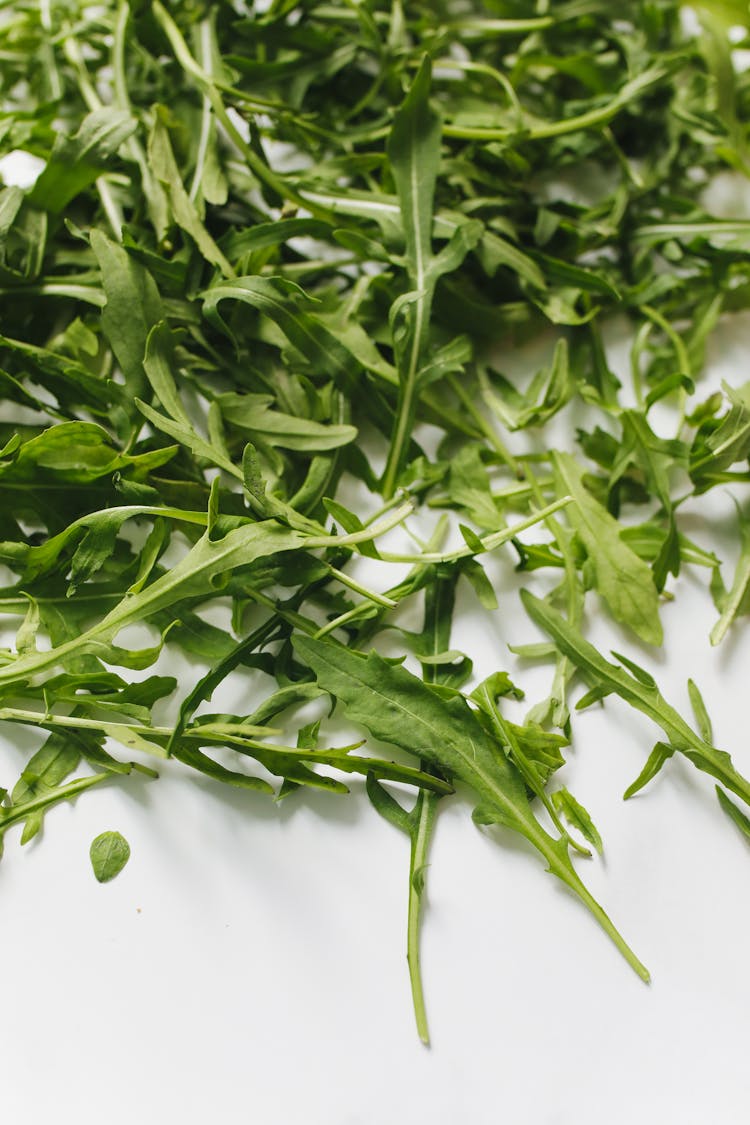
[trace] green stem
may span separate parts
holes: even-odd
[[[396,422],[389,449],[382,482],[382,494],[387,501],[396,492],[397,480],[403,464],[412,432],[417,396],[417,380],[420,359],[426,342],[432,301],[432,288],[424,289],[424,275],[421,267],[414,283],[421,295],[414,300],[414,324],[411,334],[409,356],[400,385],[396,410]]]
[[[390,609],[395,608],[396,603],[386,595],[382,595],[370,590],[359,583],[354,578],[329,564],[328,569],[329,573],[344,585],[353,591],[359,594],[371,602],[384,608]]]
[[[419,1036],[424,1045],[429,1045],[429,1035],[420,963],[420,927],[423,897],[423,871],[426,865],[430,841],[440,794],[421,790],[418,798],[416,830],[412,833],[410,859],[407,936],[407,957],[414,1011]]]
[[[550,516],[545,521],[563,558],[567,596],[567,614],[569,623],[577,628],[581,625],[583,613],[583,597],[582,586],[579,580],[576,560],[571,547],[571,536],[554,517]],[[558,653],[551,693],[554,706],[552,716],[554,720],[561,719],[559,725],[564,726],[568,713],[567,697],[569,684],[576,668],[567,656]],[[542,504],[544,499],[540,483],[531,466],[527,464],[525,468],[525,475],[537,503]]]
[[[51,792],[35,798],[18,806],[0,807],[0,840],[8,827],[23,820],[32,813],[69,799],[111,777],[110,773],[102,772],[78,779]]]
[[[351,546],[371,541],[402,523],[414,510],[414,505],[410,500],[389,512],[382,519],[357,531],[343,536],[311,536],[306,543],[309,548]]]
[[[576,872],[570,859],[565,838],[556,839],[548,834],[534,817],[530,815],[515,823],[516,828],[538,851],[547,861],[549,871],[569,887],[583,903],[636,973],[647,984],[650,980],[650,973],[622,936],[603,908],[591,894]],[[477,773],[486,787],[495,791],[498,808],[505,814],[508,804],[505,794],[497,786],[493,779],[487,776],[482,769],[476,769]]]
[[[512,539],[550,514],[571,502],[571,497],[566,497],[547,506],[521,522],[486,537],[482,542],[486,551],[492,550],[503,543]],[[381,561],[399,563],[410,563],[415,567],[436,563],[453,562],[465,557],[472,557],[477,552],[468,547],[446,554],[428,550],[420,555],[403,555],[379,552]],[[312,634],[317,639],[325,637],[337,629],[358,619],[368,607],[365,602],[329,622]],[[402,587],[396,586],[386,590],[386,596],[397,596]]]
[[[556,122],[533,124],[520,133],[501,128],[459,126],[447,124],[442,127],[445,136],[469,140],[493,140],[508,141],[515,137],[525,142],[548,139],[607,124],[619,111],[647,89],[661,81],[670,71],[664,67],[654,67],[630,81],[608,104],[578,115]]]
[[[491,551],[529,528],[546,519],[552,514],[572,502],[572,497],[565,496],[535,512],[525,519],[511,526],[492,533],[481,539],[482,547],[485,552]],[[448,553],[426,552],[421,555],[414,555],[380,552],[381,560],[397,563],[438,563],[453,562],[462,558],[475,556],[478,551],[468,546]]]

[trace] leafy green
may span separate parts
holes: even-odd
[[[658,596],[649,568],[622,540],[617,522],[585,488],[582,471],[570,454],[555,451],[553,455],[553,464],[560,492],[570,494],[576,502],[568,508],[568,517],[584,547],[591,565],[592,583],[618,621],[629,626],[642,640],[655,645],[662,643],[663,635],[659,619]]]
[[[445,698],[401,668],[385,661],[374,652],[365,657],[334,643],[296,636],[295,647],[314,670],[319,683],[344,704],[349,718],[364,725],[376,738],[401,747],[468,785],[476,802],[475,819],[482,824],[496,823],[521,834],[544,856],[550,872],[562,880],[582,900],[639,975],[648,980],[648,973],[578,878],[568,855],[566,840],[550,836],[532,814],[521,776],[494,744],[462,697]]]
[[[118,875],[128,862],[131,852],[128,842],[118,831],[107,831],[97,836],[92,842],[90,848],[90,858],[95,877],[99,883],[109,882]]]
[[[750,805],[750,783],[735,770],[730,755],[715,748],[694,732],[676,710],[664,700],[652,676],[627,658],[614,654],[625,667],[619,667],[610,663],[548,604],[523,589],[521,595],[524,605],[532,619],[552,637],[556,645],[576,666],[591,689],[579,707],[614,693],[645,714],[661,727],[667,737],[670,750],[677,749],[687,756],[698,768],[717,778]]]
[[[684,719],[627,651],[611,660],[590,642],[589,615],[604,608],[613,646],[662,644],[662,603],[681,603],[692,569],[708,579],[718,616],[711,643],[743,625],[749,588],[750,391],[741,374],[718,389],[702,377],[715,326],[750,307],[750,224],[742,214],[715,217],[705,187],[721,172],[748,173],[748,77],[737,65],[737,28],[748,28],[747,12],[734,0],[696,6],[697,30],[690,31],[678,0],[635,3],[616,20],[604,0],[542,5],[443,0],[439,5],[323,2],[128,4],[16,4],[4,23],[2,151],[35,155],[42,169],[31,186],[0,185],[0,552],[5,649],[0,650],[0,721],[8,770],[19,724],[44,739],[0,798],[0,838],[20,824],[23,844],[39,833],[48,810],[103,782],[123,784],[164,756],[214,782],[297,802],[312,787],[332,801],[357,788],[410,839],[407,948],[418,1033],[428,1039],[418,951],[431,835],[445,793],[470,793],[478,824],[500,824],[522,835],[595,916],[640,974],[645,972],[579,878],[568,849],[602,848],[592,817],[555,777],[581,729],[578,711],[615,694],[661,729],[626,797],[641,791],[677,752],[720,784],[720,807],[745,833],[749,785],[714,742],[708,711],[693,681],[687,686],[695,721]],[[548,692],[520,720],[521,671],[504,669],[488,643],[457,642],[456,621],[472,625],[461,635],[495,638],[515,600],[512,561],[531,589],[520,597],[546,639],[518,638],[516,657],[554,662]],[[333,745],[323,708],[326,692],[385,749]],[[740,516],[717,552],[710,537],[716,488],[731,488]],[[206,709],[227,676],[248,677],[245,713],[212,715]],[[179,653],[196,664],[192,676],[133,675]],[[629,364],[615,354],[629,333]],[[573,711],[577,679],[588,689]]]

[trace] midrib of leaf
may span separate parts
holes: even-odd
[[[413,262],[413,268],[409,268],[410,280],[415,291],[413,324],[410,330],[409,357],[399,390],[396,424],[392,437],[382,483],[383,496],[387,500],[393,496],[405,449],[411,433],[418,367],[431,307],[434,282],[428,283],[427,272],[427,258],[430,253],[430,225],[424,240],[421,221],[423,203],[420,194],[420,168],[419,163],[420,121],[415,106],[411,106],[408,123],[409,197],[406,210],[409,220],[405,225],[407,255]],[[414,84],[421,83],[426,69],[429,83],[429,62],[425,59]],[[429,206],[431,210],[434,196],[434,182],[429,193]],[[399,203],[403,216],[404,200],[400,198]]]
[[[189,193],[190,202],[194,202],[199,192],[209,142],[212,116],[212,109],[210,100],[204,91],[203,96],[201,115],[201,126],[193,178]],[[202,67],[209,79],[213,79],[211,68],[212,59],[211,54],[211,28],[208,20],[203,20],[200,25],[199,34]]]
[[[416,287],[419,294],[416,305],[415,326],[407,375],[405,394],[405,404],[400,417],[403,421],[401,429],[407,424],[411,409],[419,357],[422,345],[423,325],[429,309],[429,299],[425,289],[425,249],[422,236],[415,238],[415,277]],[[415,231],[419,231],[420,210],[419,201],[419,171],[416,156],[418,136],[416,117],[411,118],[411,164],[410,168],[412,225]],[[399,448],[404,439],[403,433],[399,431],[397,444]]]

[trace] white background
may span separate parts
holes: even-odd
[[[173,766],[156,783],[135,777],[50,812],[42,837],[21,851],[16,830],[9,831],[0,871],[0,945],[1,953],[0,1092],[5,1120],[117,1125],[135,1122],[252,1122],[258,1125],[372,1125],[409,1120],[437,1125],[628,1125],[632,1122],[743,1125],[748,1121],[750,848],[717,807],[712,782],[684,761],[671,761],[650,789],[626,804],[621,799],[659,734],[650,723],[615,700],[580,715],[562,779],[589,809],[605,840],[605,858],[579,861],[579,871],[652,972],[653,984],[642,985],[577,901],[545,874],[539,858],[507,833],[475,829],[465,794],[443,801],[431,858],[422,960],[433,1047],[422,1048],[415,1033],[404,953],[408,842],[370,808],[355,780],[351,798],[299,793],[279,807],[264,796],[228,790]],[[738,768],[750,774],[748,664],[750,637],[743,622],[716,651],[707,639],[716,615],[706,589],[707,572],[687,572],[671,587],[678,597],[662,609],[668,648],[657,654],[623,638],[602,619],[590,622],[593,636],[649,666],[670,702],[687,709],[686,676],[697,679],[714,721],[717,745],[732,752]],[[480,676],[500,666],[515,672],[532,702],[547,691],[548,669],[518,669],[506,646],[538,639],[517,605],[511,555],[500,552],[491,569],[501,593],[501,610],[489,617],[465,599],[452,643],[472,653]],[[132,843],[132,860],[114,883],[98,886],[87,861],[90,840],[106,828],[122,831]],[[738,384],[747,378],[748,318],[739,318],[713,345],[712,373]],[[686,516],[686,529],[726,556],[734,508],[723,491],[704,501],[702,517]],[[11,786],[34,744],[29,734],[5,729],[0,747],[0,785]],[[240,676],[218,692],[213,705],[253,710],[252,682]],[[181,697],[200,671],[170,654],[158,669],[179,675]]]

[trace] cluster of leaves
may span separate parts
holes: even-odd
[[[676,751],[719,782],[721,805],[746,832],[750,785],[714,745],[706,712],[694,685],[695,729],[664,700],[651,676],[623,655],[612,665],[582,635],[588,592],[625,632],[660,645],[659,603],[685,566],[708,568],[719,615],[714,642],[750,604],[750,542],[743,519],[740,562],[727,590],[715,555],[681,530],[681,506],[723,484],[750,481],[750,383],[702,398],[696,387],[708,335],[722,314],[750,305],[750,221],[714,219],[701,204],[702,190],[718,170],[746,171],[750,79],[734,70],[731,51],[746,42],[747,6],[733,0],[696,7],[699,29],[688,35],[676,0],[625,0],[614,19],[606,0],[454,0],[402,6],[399,0],[133,3],[21,2],[1,5],[2,151],[30,153],[41,169],[31,187],[5,186],[0,193],[0,387],[0,559],[10,575],[0,598],[6,621],[20,618],[13,646],[0,652],[0,719],[49,735],[0,804],[0,839],[15,822],[31,840],[49,806],[156,758],[171,757],[215,780],[284,797],[306,786],[344,794],[343,773],[362,774],[374,807],[410,837],[409,958],[420,1035],[427,1036],[418,962],[418,926],[429,840],[439,799],[458,783],[472,794],[477,824],[500,824],[522,835],[578,896],[644,979],[648,974],[578,877],[569,852],[602,843],[587,811],[553,779],[571,733],[569,690],[576,675],[590,688],[579,707],[615,693],[654,720],[664,734],[629,793],[643,786]],[[550,640],[518,652],[555,661],[552,691],[519,725],[509,720],[502,700],[521,693],[499,668],[477,684],[469,657],[450,648],[456,586],[465,580],[488,613],[498,604],[480,557],[495,548],[514,552],[521,571],[549,570],[560,582],[543,598],[524,593],[526,609]],[[318,719],[280,743],[298,707],[329,696],[371,736],[412,756],[393,761],[327,745]],[[446,513],[412,555],[389,553],[378,540],[420,507],[457,513],[464,545],[442,550]],[[241,667],[273,677],[276,685],[250,715],[209,714],[204,706],[223,679]],[[173,678],[147,673],[167,645],[211,665],[180,701],[177,722],[160,726],[153,710],[178,687]],[[551,362],[522,384],[502,371],[501,350],[540,335],[550,340]],[[620,387],[603,343],[612,317],[627,318],[632,329],[632,387]],[[596,420],[561,449],[550,449],[543,426],[577,402]],[[127,859],[126,846],[108,833],[94,861],[99,878],[111,878]],[[422,676],[373,648],[382,630],[396,630]],[[422,598],[424,626],[418,634],[399,626],[399,608]],[[384,576],[385,594],[371,591],[356,578],[361,557]],[[123,630],[144,623],[157,631],[147,648],[126,647]],[[218,599],[231,607],[231,630],[218,629],[204,612]],[[385,782],[415,786],[417,801],[408,813]],[[355,481],[364,499],[358,514],[342,502]],[[389,564],[409,563],[407,575],[389,586]],[[439,430],[436,454],[419,443]]]

